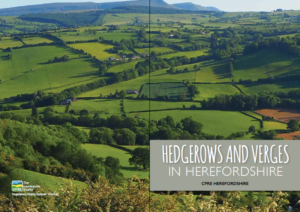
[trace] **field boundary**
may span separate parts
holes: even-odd
[[[232,83],[231,84],[231,85],[238,89],[242,94],[246,94],[240,89],[242,88],[239,88],[236,84]]]
[[[256,120],[260,122],[260,129],[264,128],[263,127],[263,120],[258,119],[258,118],[246,113],[242,111],[238,111],[241,113],[245,115],[255,119]]]

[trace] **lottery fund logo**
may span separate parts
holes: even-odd
[[[12,181],[12,191],[14,192],[18,192],[22,191],[23,186],[23,182],[19,180],[14,180],[16,181]]]

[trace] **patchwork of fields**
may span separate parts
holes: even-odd
[[[188,90],[185,84],[181,83],[158,83],[154,84],[146,84],[142,86],[142,88],[141,92],[139,96],[145,95],[152,99],[153,98],[155,98],[159,96],[168,96],[168,98],[172,99],[176,99],[180,97],[180,95],[184,95],[187,98],[189,98],[189,95]]]

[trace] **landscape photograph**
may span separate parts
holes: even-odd
[[[250,143],[254,140],[300,140],[300,3],[292,0],[282,2],[267,0],[254,0],[250,2],[212,0],[208,1],[144,0],[118,1],[100,0],[93,2],[62,0],[58,3],[50,0],[11,1],[0,3],[0,211],[97,211],[101,212],[184,211],[198,212],[215,211],[270,211],[300,211],[300,191],[294,191],[239,191],[223,192],[198,191],[160,192],[150,191],[150,140],[222,140],[226,142],[233,140],[243,140]]]

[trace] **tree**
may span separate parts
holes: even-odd
[[[125,99],[126,95],[127,95],[126,91],[122,90],[119,92],[119,94],[120,98]]]
[[[251,132],[255,132],[255,126],[253,125],[251,126],[250,126],[248,131]]]
[[[137,148],[131,153],[132,157],[129,160],[130,165],[135,165],[136,167],[138,166],[142,166],[145,171],[150,165],[150,152],[149,148]]]
[[[293,119],[288,122],[288,127],[287,128],[293,132],[298,131],[300,129],[299,122],[298,120]]]
[[[197,86],[193,85],[189,85],[188,88],[188,90],[191,96],[194,97],[196,95],[200,94],[200,93]]]
[[[30,114],[34,117],[38,117],[38,109],[35,107],[33,107],[32,110],[32,114]]]

